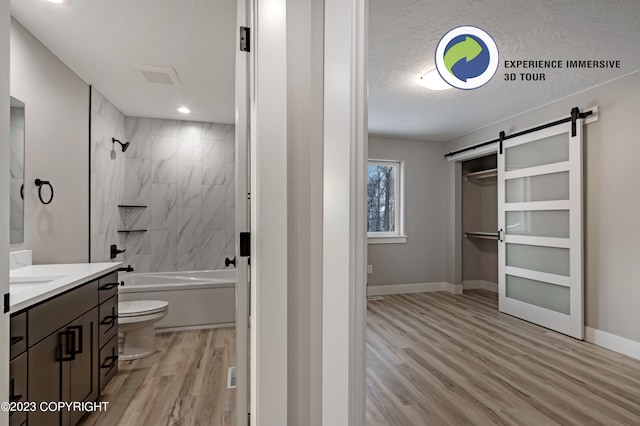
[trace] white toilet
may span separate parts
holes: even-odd
[[[168,314],[168,301],[148,300],[141,301],[127,301],[118,303],[119,348],[119,360],[123,361],[141,358],[151,355],[155,352],[155,324]]]

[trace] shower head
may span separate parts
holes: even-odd
[[[130,144],[130,142],[123,143],[120,141],[114,138],[112,138],[112,143],[116,143],[120,144],[122,151],[122,152],[126,152]]]

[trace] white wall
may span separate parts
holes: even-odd
[[[492,139],[498,136],[499,130],[504,130],[507,134],[558,118],[568,116],[571,107],[578,106],[583,109],[598,105],[600,114],[599,121],[586,126],[584,152],[584,200],[585,282],[586,290],[585,305],[587,326],[629,339],[640,342],[640,308],[638,310],[640,265],[638,261],[640,234],[640,202],[636,173],[640,150],[637,121],[640,114],[640,71],[628,76],[569,97],[454,140],[446,145],[446,151]],[[454,221],[449,221],[447,231],[448,256],[456,250],[457,232]],[[448,186],[447,193],[455,193],[455,163],[450,162],[447,169]],[[453,260],[447,263],[447,280],[455,280],[457,272]],[[454,196],[450,195],[447,205],[447,217],[454,217],[456,209]]]
[[[322,17],[323,1],[287,1],[287,15],[296,19],[287,19],[287,58],[288,80],[287,98],[288,112],[287,124],[288,142],[288,304],[289,344],[288,361],[289,424],[315,426],[321,425],[321,390],[322,274],[322,160],[323,56],[322,52],[323,22]]]
[[[11,95],[25,103],[26,124],[25,143],[25,239],[23,244],[12,246],[12,249],[26,248],[33,250],[33,263],[62,263],[87,262],[89,249],[89,126],[89,86],[74,73],[19,23],[12,18],[10,44]],[[54,202],[45,206],[38,201],[37,188],[33,183],[36,178],[51,181],[55,191]]]
[[[0,221],[8,230],[9,218],[9,142],[9,46],[10,16],[8,0],[0,0],[0,98],[6,100],[0,103],[0,141],[4,141],[0,145],[0,170],[4,171],[0,176]],[[9,346],[5,343],[9,341],[9,315],[0,312],[0,342],[4,342],[0,347],[0,402],[9,400]],[[9,290],[9,232],[0,232],[0,295],[6,294]],[[7,424],[9,413],[0,409],[0,424]]]
[[[373,273],[368,275],[368,286],[438,282],[445,281],[445,253],[443,249],[445,242],[446,182],[443,178],[447,165],[442,156],[442,143],[369,136],[369,159],[405,160],[405,233],[407,237],[407,244],[368,244],[368,264],[373,265]]]

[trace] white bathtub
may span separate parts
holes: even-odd
[[[235,321],[235,289],[236,275],[235,270],[211,270],[207,271],[153,273],[138,273],[128,274],[122,278],[124,285],[119,287],[119,301],[148,300],[164,300],[169,302],[169,314],[155,325],[161,331],[220,327],[233,325]]]

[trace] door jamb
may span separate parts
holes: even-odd
[[[240,51],[241,27],[252,27],[252,0],[237,0],[237,10],[235,86],[235,181],[236,187],[235,194],[236,200],[235,207],[235,228],[234,232],[236,269],[237,273],[235,302],[236,306],[235,336],[236,344],[236,425],[249,425],[250,384],[249,377],[249,291],[249,258],[240,256],[239,233],[250,231],[250,224],[248,192],[250,192],[249,177],[250,162],[248,149],[250,148],[249,131],[252,64],[252,57],[251,52]],[[240,162],[245,162],[244,167],[239,167]],[[254,44],[249,39],[249,45]],[[251,29],[249,34],[251,38]]]
[[[367,136],[367,64],[368,0],[325,0],[324,126],[323,205],[323,242],[322,421],[322,425],[363,425],[365,421],[365,400],[366,396],[365,369],[366,354],[365,339],[366,315],[366,177],[368,150]]]
[[[251,349],[250,422],[254,425],[288,425],[287,388],[288,337],[287,212],[287,80],[286,0],[253,0],[253,13],[252,74],[250,147],[251,217],[251,294],[250,345]]]
[[[0,75],[0,97],[5,100],[0,108],[0,128],[1,140],[9,141],[10,128],[9,124],[10,114],[8,98],[10,93],[9,82],[10,68],[9,64],[10,48],[10,13],[8,0],[0,0],[0,45],[0,53],[2,57]],[[10,367],[9,340],[10,314],[0,311],[0,342],[4,342],[0,347],[0,369],[2,380],[0,384],[0,402],[9,401],[9,381]],[[2,231],[0,235],[0,296],[9,292],[9,254],[10,248],[9,233]],[[9,224],[9,173],[4,173],[0,179],[0,223]],[[9,143],[1,143],[0,148],[0,159],[5,166],[0,169],[9,170]],[[9,418],[9,413],[0,409],[0,424],[8,424]]]

